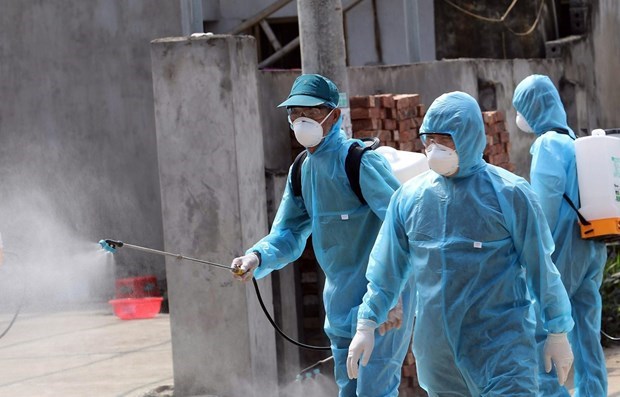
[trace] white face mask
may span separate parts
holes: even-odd
[[[323,131],[322,124],[332,113],[334,110],[333,108],[329,113],[320,123],[310,118],[302,117],[297,118],[291,125],[295,135],[296,140],[303,146],[307,148],[317,146],[323,140]]]
[[[530,125],[529,124],[522,115],[518,112],[517,113],[516,120],[516,124],[519,129],[523,131],[528,133],[532,133],[534,132]]]
[[[450,176],[456,173],[458,170],[459,161],[457,152],[449,147],[436,143],[432,143],[425,149],[429,167],[434,171],[443,176]]]

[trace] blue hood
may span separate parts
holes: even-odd
[[[553,83],[547,76],[541,75],[531,75],[519,83],[515,90],[513,98],[513,105],[518,112],[522,115],[534,131],[538,137],[548,131],[556,129],[562,129],[568,131],[571,137],[575,138],[575,134],[570,128],[567,123],[567,117],[558,92]]]
[[[449,134],[453,139],[459,158],[459,170],[453,177],[459,178],[468,176],[483,168],[486,164],[483,158],[483,153],[486,146],[486,138],[481,110],[475,99],[466,93],[456,91],[441,95],[430,105],[420,129],[420,133],[440,133]]]

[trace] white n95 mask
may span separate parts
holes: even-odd
[[[323,131],[322,124],[332,113],[334,109],[332,109],[324,119],[320,123],[310,118],[304,117],[298,117],[291,125],[295,135],[296,140],[303,146],[307,148],[316,146],[323,140]]]
[[[430,168],[437,173],[444,176],[451,176],[457,172],[459,163],[458,155],[456,151],[446,146],[432,142],[425,150]]]
[[[530,125],[529,124],[522,115],[518,112],[517,113],[516,120],[516,124],[519,129],[527,133],[532,133],[534,132]]]

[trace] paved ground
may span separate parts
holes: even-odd
[[[0,341],[0,396],[23,397],[79,397],[94,396],[138,397],[160,385],[173,383],[169,315],[160,315],[154,319],[121,321],[107,309],[45,314],[24,314],[19,316],[12,329]],[[0,315],[0,333],[4,330],[10,319],[10,315]]]
[[[123,321],[115,317],[107,307],[96,309],[47,313],[27,313],[19,316],[13,327],[0,341],[0,396],[21,397],[140,397],[159,386],[173,384],[169,315],[160,315],[154,319]],[[620,346],[607,350],[610,389],[608,396],[620,397]],[[0,333],[4,331],[12,316],[0,313]],[[160,396],[170,394],[161,392]]]

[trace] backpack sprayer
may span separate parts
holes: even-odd
[[[575,149],[581,209],[577,210],[575,206],[571,205],[578,213],[582,238],[604,241],[608,243],[620,241],[620,140],[618,136],[620,129],[595,129],[590,136],[575,139]]]

